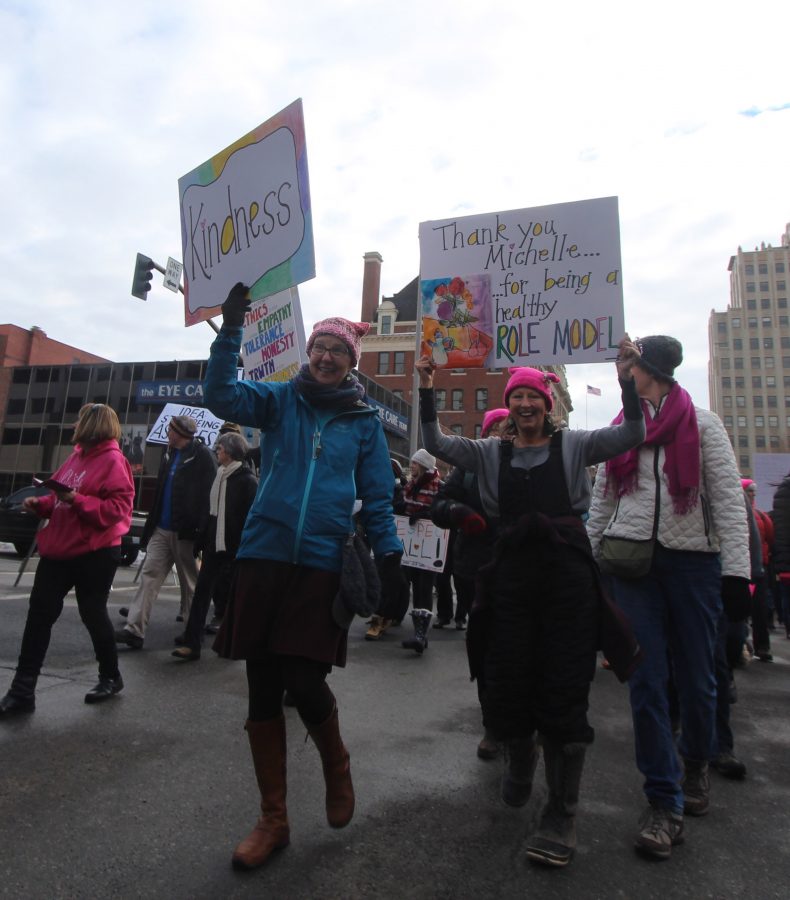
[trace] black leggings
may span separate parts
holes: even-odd
[[[334,695],[326,683],[326,677],[331,670],[331,665],[303,657],[269,654],[265,658],[246,661],[246,670],[249,689],[249,720],[259,722],[273,719],[281,715],[283,706],[283,692],[287,691],[295,703],[300,716],[306,724],[319,725],[328,719],[336,705]]]

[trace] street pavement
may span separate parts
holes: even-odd
[[[527,863],[524,842],[536,822],[545,794],[541,764],[532,800],[522,811],[505,807],[497,795],[502,763],[477,760],[475,750],[481,731],[475,688],[468,678],[462,632],[435,629],[423,658],[400,648],[406,624],[375,643],[363,641],[364,623],[357,619],[350,630],[348,666],[329,678],[339,701],[341,728],[351,754],[357,801],[356,817],[346,829],[334,831],[325,823],[320,759],[293,709],[287,709],[291,845],[254,873],[237,873],[229,866],[232,849],[256,821],[258,801],[244,730],[246,687],[243,663],[224,661],[207,649],[198,663],[181,663],[171,657],[178,607],[178,589],[169,581],[157,601],[144,651],[120,650],[125,691],[105,704],[85,706],[82,696],[97,681],[92,649],[71,595],[55,628],[33,715],[0,722],[0,896],[15,898],[218,898],[275,897],[287,900],[343,898],[699,898],[788,897],[790,893],[790,643],[778,631],[773,638],[775,663],[754,662],[737,673],[738,701],[732,708],[737,753],[749,767],[745,782],[730,782],[713,773],[711,814],[686,821],[686,840],[665,863],[637,857],[631,845],[644,800],[634,763],[627,691],[610,673],[599,669],[592,691],[590,719],[597,732],[584,776],[578,820],[579,846],[573,863],[565,870],[549,870]],[[18,560],[0,544],[0,693],[5,691],[13,675],[35,563],[14,588]],[[135,569],[119,570],[109,604],[113,615],[133,597]]]

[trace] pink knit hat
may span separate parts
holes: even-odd
[[[553,409],[553,399],[550,386],[550,382],[560,383],[560,379],[553,372],[546,372],[530,367],[515,367],[508,370],[511,376],[506,386],[504,394],[504,401],[507,406],[509,396],[514,389],[521,387],[532,389],[542,394],[546,401],[547,412]]]
[[[497,423],[509,415],[509,410],[504,408],[498,408],[485,413],[482,424],[481,433],[482,437],[486,437],[491,428]]]
[[[355,323],[340,317],[333,317],[317,322],[314,326],[313,331],[308,340],[306,349],[309,354],[317,337],[321,335],[330,335],[343,341],[349,350],[352,360],[352,365],[356,366],[359,358],[361,346],[361,338],[369,332],[371,326],[367,323]]]

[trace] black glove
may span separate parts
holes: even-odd
[[[249,310],[251,305],[251,301],[248,295],[249,291],[249,287],[241,282],[237,282],[231,289],[225,301],[222,305],[221,309],[223,317],[223,325],[230,327],[239,327],[243,326],[246,314]]]
[[[382,584],[393,583],[397,582],[400,578],[401,553],[394,552],[386,555],[377,560],[377,567]]]
[[[723,607],[728,620],[732,622],[739,622],[744,620],[750,615],[751,601],[751,596],[748,579],[732,576],[724,576],[721,580],[721,592]]]
[[[450,518],[454,526],[467,535],[471,535],[478,534],[486,530],[487,526],[486,520],[471,507],[462,503],[452,503],[450,506]]]

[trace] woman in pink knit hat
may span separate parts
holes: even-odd
[[[333,828],[345,827],[353,817],[355,802],[348,751],[340,735],[337,702],[325,679],[333,666],[345,666],[348,628],[355,614],[344,606],[339,588],[344,542],[356,528],[352,518],[356,499],[363,501],[359,517],[384,577],[398,577],[402,548],[392,515],[390,458],[377,411],[365,402],[365,391],[353,372],[368,325],[333,316],[317,323],[307,343],[308,361],[294,378],[285,382],[237,381],[236,368],[245,317],[250,305],[247,286],[237,283],[222,306],[223,326],[211,349],[205,384],[205,403],[216,416],[262,430],[259,489],[246,520],[236,556],[232,591],[215,647],[222,657],[245,660],[249,694],[246,728],[261,799],[261,816],[252,831],[235,849],[231,862],[239,869],[255,868],[289,843],[290,833],[286,805],[286,730],[281,701],[287,690],[320,754],[324,774],[326,819]]]
[[[418,363],[422,433],[426,448],[442,460],[476,473],[485,519],[498,530],[493,563],[478,576],[478,597],[469,621],[468,644],[473,677],[483,676],[483,722],[487,732],[505,745],[505,768],[501,790],[504,803],[521,807],[528,801],[541,743],[544,754],[549,795],[537,832],[528,843],[527,856],[535,862],[562,867],[570,861],[575,847],[575,815],[586,748],[594,736],[587,719],[589,687],[594,674],[603,608],[599,579],[583,523],[592,495],[587,467],[634,447],[644,438],[644,421],[630,370],[638,354],[632,343],[623,339],[617,364],[626,415],[622,424],[592,431],[560,430],[552,420],[554,374],[531,367],[512,368],[503,398],[508,415],[502,436],[477,441],[440,432],[433,401],[433,363],[425,356]],[[623,677],[632,663],[634,648],[626,636],[614,668]]]

